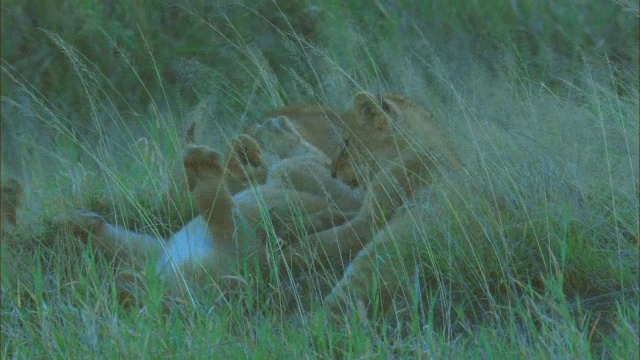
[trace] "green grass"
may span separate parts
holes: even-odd
[[[306,2],[191,2],[183,7],[155,1],[101,5],[91,2],[26,3],[2,1],[2,178],[20,177],[29,191],[17,231],[2,236],[2,357],[247,357],[254,358],[379,357],[638,358],[639,337],[638,122],[638,8],[634,2],[452,1],[347,2],[326,0],[310,11]],[[379,272],[391,271],[407,281],[407,297],[390,314],[366,319],[352,315],[343,326],[327,326],[321,302],[312,299],[308,313],[297,306],[298,294],[285,277],[262,277],[250,271],[238,293],[225,304],[213,292],[193,289],[193,297],[170,295],[148,265],[143,271],[115,265],[71,233],[55,226],[54,215],[62,209],[91,209],[128,228],[167,236],[191,216],[188,204],[168,205],[161,196],[167,177],[179,163],[184,127],[193,120],[201,126],[198,141],[221,149],[241,123],[258,118],[263,111],[286,104],[317,101],[344,109],[356,90],[402,92],[433,112],[450,134],[466,167],[464,173],[447,175],[425,190],[412,222],[397,237],[400,243],[409,241],[418,261],[400,264],[393,249],[386,249],[379,258]],[[123,285],[135,290],[131,302],[119,300]],[[309,276],[311,285],[324,278]]]

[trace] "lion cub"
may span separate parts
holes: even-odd
[[[74,212],[70,219],[75,226],[88,232],[97,245],[106,253],[115,257],[126,258],[134,263],[151,259],[157,263],[156,271],[171,284],[180,284],[180,279],[212,278],[220,281],[229,275],[238,275],[242,264],[248,261],[256,261],[261,266],[268,266],[268,249],[276,249],[285,243],[299,239],[303,233],[322,231],[346,220],[344,213],[358,207],[359,198],[353,194],[351,203],[344,202],[343,191],[351,192],[349,188],[331,177],[326,158],[319,150],[304,141],[287,119],[268,119],[255,134],[258,140],[244,134],[233,141],[225,156],[204,146],[188,145],[183,161],[188,188],[200,214],[171,237],[166,244],[156,237],[133,232],[108,223],[98,214],[86,212]],[[246,171],[247,167],[259,168],[267,165],[262,156],[279,156],[280,160],[273,158],[264,184],[251,186],[234,194],[229,186],[238,180],[238,171]],[[298,182],[299,178],[289,181],[292,172],[298,171],[299,167],[315,168],[316,174],[305,174],[309,180]],[[280,148],[263,151],[261,144],[268,145],[279,134]]]
[[[425,200],[419,197],[420,190],[428,187],[433,178],[444,172],[456,171],[462,167],[453,143],[440,124],[427,110],[406,97],[396,94],[384,94],[375,96],[367,93],[359,93],[354,96],[352,108],[343,115],[345,122],[344,148],[332,164],[333,175],[350,185],[362,187],[365,195],[362,205],[357,215],[348,221],[336,227],[309,235],[306,241],[294,244],[283,252],[292,260],[294,267],[308,267],[308,259],[315,259],[325,266],[349,264],[343,277],[324,301],[330,307],[340,308],[353,297],[367,306],[374,303],[372,288],[379,283],[377,303],[382,307],[388,307],[391,298],[402,291],[402,283],[398,281],[396,263],[388,262],[382,267],[380,259],[393,252],[398,254],[400,264],[413,262],[414,238],[401,233],[420,217],[408,209]]]

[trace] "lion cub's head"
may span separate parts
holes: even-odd
[[[334,158],[332,169],[335,176],[353,186],[357,185],[365,178],[387,166],[408,153],[435,152],[441,153],[451,161],[457,163],[456,155],[450,148],[450,143],[443,133],[431,114],[421,106],[401,95],[395,94],[388,94],[374,95],[362,92],[354,96],[352,107],[345,116],[346,128],[344,136],[344,146]]]

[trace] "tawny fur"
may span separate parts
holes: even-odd
[[[352,108],[343,117],[346,127],[344,141],[345,147],[333,162],[333,175],[353,186],[362,186],[365,197],[359,212],[348,222],[324,231],[309,235],[305,242],[294,244],[285,251],[295,269],[309,267],[309,259],[331,266],[350,265],[344,276],[326,299],[327,305],[340,308],[353,294],[359,302],[368,304],[372,301],[370,287],[374,284],[385,284],[379,290],[380,304],[388,305],[390,294],[395,293],[400,285],[390,273],[382,279],[375,260],[377,251],[386,243],[395,241],[393,228],[406,225],[412,214],[405,211],[398,212],[408,201],[412,202],[414,194],[429,185],[431,179],[444,171],[459,169],[461,164],[450,142],[441,127],[429,112],[406,97],[395,94],[374,95],[359,92],[354,98]],[[406,244],[400,246],[400,253],[409,248]],[[389,248],[397,248],[399,244],[390,244]]]
[[[158,272],[172,285],[180,285],[181,281],[205,276],[221,283],[225,277],[238,275],[241,264],[254,260],[261,266],[267,266],[266,253],[270,245],[281,246],[300,237],[300,233],[320,231],[346,221],[347,214],[360,206],[360,198],[346,186],[330,176],[328,161],[319,150],[302,139],[286,118],[269,120],[277,129],[264,128],[265,137],[257,136],[263,143],[280,132],[279,144],[288,150],[277,154],[282,160],[274,161],[268,170],[269,178],[261,185],[252,185],[234,194],[228,185],[239,182],[238,171],[244,171],[248,168],[261,168],[267,164],[261,159],[265,154],[257,141],[247,135],[242,135],[233,140],[225,156],[204,146],[189,145],[183,161],[188,188],[200,215],[171,237],[165,246],[162,241],[151,236],[132,232],[108,223],[96,213],[74,212],[67,221],[89,232],[96,243],[107,253],[115,257],[126,258],[133,264],[145,259],[156,259]],[[285,173],[290,170],[298,170],[298,166],[318,166],[315,173],[305,175],[310,179],[307,185],[296,173]],[[276,239],[269,239],[268,230],[275,229]],[[286,181],[290,177],[296,178],[291,182]],[[347,194],[352,200],[345,202]]]
[[[212,274],[215,279],[236,274],[240,263],[252,258],[264,265],[266,261],[267,233],[258,227],[266,218],[271,221],[283,253],[295,270],[304,271],[315,261],[328,268],[349,268],[325,300],[330,307],[341,307],[354,296],[364,305],[372,301],[370,287],[372,283],[384,284],[379,293],[385,304],[400,284],[391,277],[381,278],[375,264],[376,252],[388,246],[398,248],[391,233],[400,229],[409,213],[401,209],[440,172],[460,168],[460,163],[447,137],[429,112],[405,97],[395,94],[374,95],[359,92],[354,98],[352,107],[343,113],[318,105],[288,107],[267,113],[269,117],[233,140],[225,156],[205,147],[190,147],[184,160],[188,183],[200,215],[173,236],[165,246],[157,239],[118,228],[86,214],[80,216],[80,222],[89,221],[104,246],[112,249],[127,248],[139,257],[159,256],[158,272],[177,274],[187,270]],[[297,211],[306,214],[306,235],[290,231]],[[399,256],[407,256],[408,246],[400,246]],[[361,189],[354,192],[347,184]],[[239,230],[256,229],[253,233]]]

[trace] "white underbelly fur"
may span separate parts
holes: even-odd
[[[182,268],[186,265],[205,266],[214,259],[214,251],[213,238],[206,222],[201,215],[191,221],[181,229],[170,237],[158,261],[156,269],[159,274],[169,269],[178,269]],[[254,189],[247,189],[234,195],[233,200],[235,204],[246,202],[256,202]],[[234,213],[234,222],[241,214]]]
[[[176,233],[170,237],[162,254],[157,264],[157,268],[158,272],[162,272],[168,268],[180,268],[188,262],[194,265],[202,265],[213,256],[213,239],[205,221],[202,216],[198,216]]]

